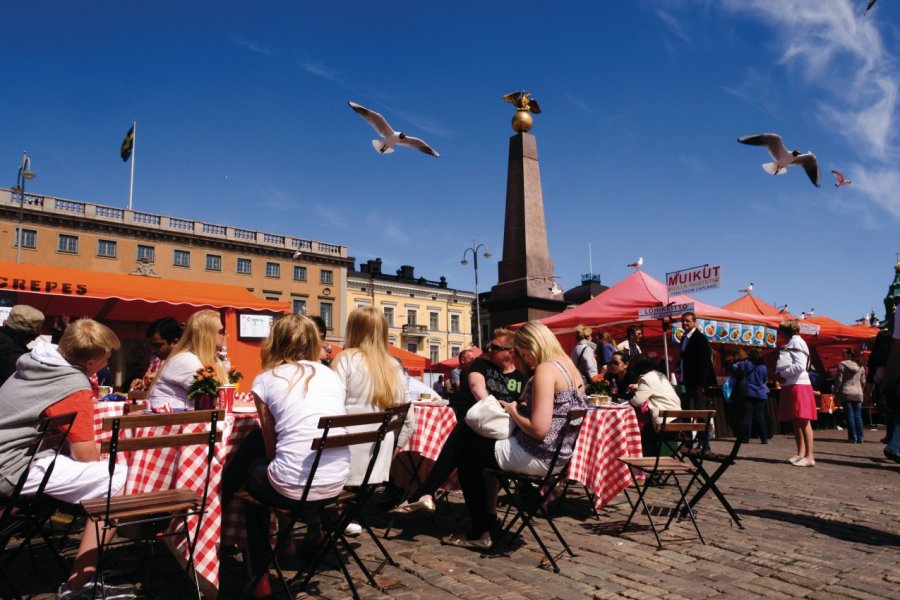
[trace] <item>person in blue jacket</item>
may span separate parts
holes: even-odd
[[[738,431],[743,443],[749,442],[751,433],[755,433],[763,444],[768,444],[768,434],[765,415],[766,405],[768,396],[767,377],[767,370],[761,349],[757,348],[750,348],[748,358],[735,362],[732,372],[735,382],[733,393],[740,418],[740,426]],[[744,387],[739,384],[740,378],[746,378],[746,394],[742,395],[739,391]]]

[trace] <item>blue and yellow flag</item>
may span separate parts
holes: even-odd
[[[123,161],[127,162],[131,155],[133,151],[134,143],[134,126],[133,124],[127,133],[121,146],[120,154]]]

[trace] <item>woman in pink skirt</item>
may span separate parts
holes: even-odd
[[[789,459],[790,464],[799,467],[813,467],[815,463],[813,449],[813,433],[811,421],[818,419],[814,393],[807,371],[809,367],[809,348],[799,334],[799,323],[795,320],[785,320],[778,327],[779,339],[787,341],[780,351],[776,365],[775,372],[782,382],[778,410],[779,421],[791,420],[797,447],[797,454]]]

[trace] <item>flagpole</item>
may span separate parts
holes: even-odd
[[[130,184],[128,209],[132,210],[133,191],[134,175],[134,171],[136,147],[136,121],[133,121],[133,132],[132,141],[131,164]]]

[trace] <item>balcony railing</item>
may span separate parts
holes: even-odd
[[[53,214],[98,222],[131,225],[147,229],[185,233],[215,239],[230,240],[293,251],[298,249],[308,253],[347,258],[348,254],[346,246],[270,233],[261,232],[212,223],[158,215],[115,207],[26,193],[23,210],[36,213]],[[20,205],[20,195],[9,190],[0,188],[0,206],[11,206],[18,209]]]
[[[426,326],[422,325],[410,324],[403,324],[401,335],[406,337],[410,337],[423,338],[427,336],[427,330]]]

